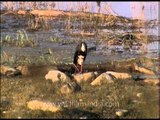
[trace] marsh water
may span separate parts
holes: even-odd
[[[159,3],[157,2],[101,2],[100,13],[107,14],[112,14],[116,16],[121,16],[134,19],[139,19],[148,21],[153,20],[158,20],[158,16],[159,6],[158,8]],[[47,4],[51,4],[54,3],[55,5],[50,7],[49,9],[53,9],[69,11],[80,11],[85,8],[86,8],[85,11],[88,12],[97,13],[98,11],[98,7],[96,2],[36,2],[37,6],[41,9],[46,9]],[[141,29],[142,32],[149,35],[159,36],[159,24],[153,28]],[[157,50],[158,52],[158,46],[159,46],[158,42],[152,42],[154,43],[149,43],[147,46],[149,52],[154,52]],[[20,8],[20,6],[21,2],[16,2],[10,7],[15,10]],[[1,2],[1,9],[5,9],[7,6],[8,5],[9,7],[9,2]],[[30,4],[30,2],[24,4],[26,9],[31,9]],[[55,34],[63,35],[57,31],[55,29],[49,32],[52,33],[53,33],[52,31],[56,31],[54,33]],[[3,31],[1,32],[2,36],[3,36]],[[14,34],[14,32],[9,33],[12,34]],[[159,40],[159,37],[155,40]],[[2,29],[4,26],[1,25]],[[124,31],[121,32],[125,32],[125,29]],[[102,30],[105,31],[105,30],[106,29]],[[10,3],[12,3],[11,1]],[[6,25],[5,27],[7,27]]]

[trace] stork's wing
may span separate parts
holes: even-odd
[[[78,52],[77,49],[74,55],[74,59],[73,62],[76,66],[77,64],[78,56]]]

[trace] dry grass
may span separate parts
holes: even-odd
[[[1,118],[19,118],[17,117],[25,118],[79,118],[83,117],[92,118],[117,118],[115,114],[118,109],[127,109],[129,112],[124,116],[119,118],[158,118],[158,91],[157,87],[145,85],[142,87],[142,83],[131,80],[124,81],[122,80],[117,80],[113,85],[109,85],[105,84],[101,86],[93,87],[86,83],[81,84],[82,90],[79,92],[68,95],[62,95],[60,92],[60,88],[61,84],[57,83],[53,84],[52,82],[44,80],[44,76],[39,76],[35,77],[27,78],[22,77],[18,78],[7,78],[3,77],[1,84],[2,85],[1,92],[2,90],[1,99]],[[61,112],[54,113],[46,111],[36,110],[31,110],[27,108],[27,102],[31,100],[35,100],[40,100],[49,101],[52,103],[58,104],[65,108],[65,110]],[[136,97],[137,93],[142,93],[142,97]]]

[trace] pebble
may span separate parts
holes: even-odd
[[[116,111],[116,115],[120,117],[125,115],[128,111],[128,110],[121,109],[121,110]]]
[[[137,93],[137,97],[141,98],[140,97],[144,94],[140,93]]]

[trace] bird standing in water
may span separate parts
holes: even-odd
[[[77,72],[80,73],[84,72],[83,71],[83,64],[86,58],[87,54],[87,44],[85,42],[81,42],[77,45],[76,50],[74,55],[74,59],[73,62]]]

